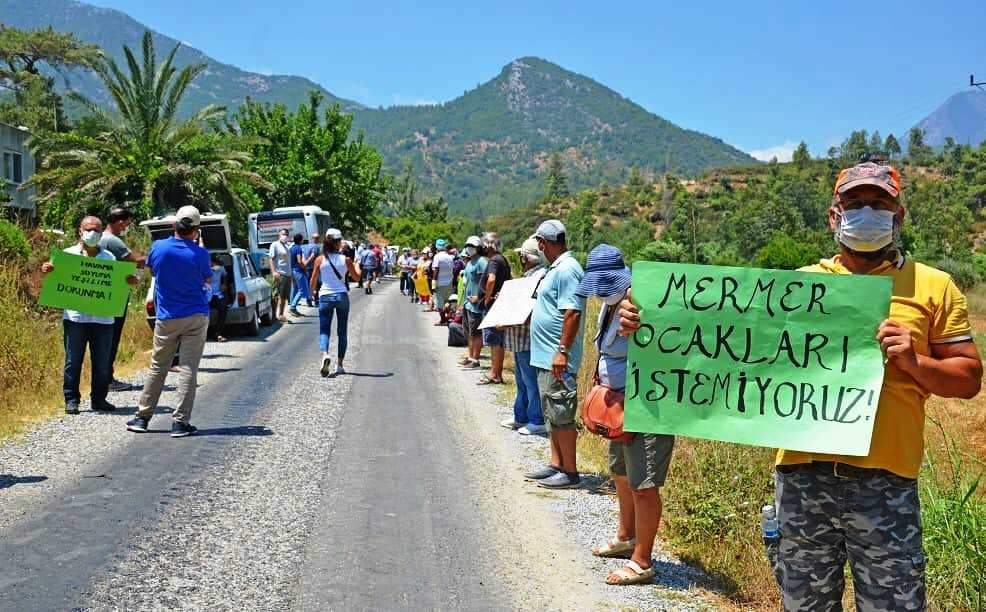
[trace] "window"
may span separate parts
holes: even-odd
[[[18,184],[23,183],[22,154],[6,151],[4,151],[2,160],[3,164],[2,171],[2,177],[6,180]]]
[[[245,280],[251,278],[252,275],[250,270],[250,266],[245,256],[238,254],[236,258],[240,267],[240,271],[241,277]]]

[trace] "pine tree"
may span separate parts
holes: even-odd
[[[811,158],[807,144],[803,141],[801,141],[795,150],[792,155],[792,161],[797,167],[802,168],[806,167]]]
[[[899,157],[901,153],[901,148],[899,143],[893,133],[889,133],[882,147],[891,159]]]
[[[567,178],[563,169],[561,155],[556,152],[550,156],[547,169],[546,190],[546,199],[551,200],[559,200],[568,196],[569,192],[567,184]]]

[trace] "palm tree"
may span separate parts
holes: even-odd
[[[140,202],[143,214],[160,214],[180,203],[190,202],[214,209],[244,209],[243,187],[271,188],[265,180],[247,167],[251,157],[246,148],[254,143],[243,137],[204,128],[210,124],[214,126],[226,115],[225,107],[210,104],[182,121],[178,116],[179,106],[190,84],[206,68],[205,64],[191,65],[179,70],[172,65],[179,45],[175,46],[161,65],[157,65],[151,32],[145,31],[142,43],[143,59],[139,63],[129,48],[124,47],[129,75],[125,74],[113,59],[108,58],[94,69],[115,103],[115,112],[109,113],[78,93],[69,94],[72,98],[86,107],[92,115],[86,123],[91,128],[65,133],[43,133],[32,139],[31,147],[41,160],[41,168],[28,183],[36,188],[38,203],[45,204],[68,192],[84,201]]]

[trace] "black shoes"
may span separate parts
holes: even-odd
[[[148,421],[149,420],[138,417],[135,417],[126,423],[126,430],[137,433],[147,433]]]
[[[93,402],[91,406],[91,410],[98,412],[112,412],[116,410],[116,406],[115,406],[105,400],[101,402]]]
[[[109,386],[109,392],[120,392],[129,391],[133,389],[133,385],[129,383],[122,381],[114,379]]]
[[[197,428],[187,423],[183,423],[178,421],[174,421],[171,431],[171,437],[174,438],[186,437],[194,434],[197,430]]]
[[[67,400],[65,406],[65,413],[68,414],[75,415],[79,414],[79,400]]]

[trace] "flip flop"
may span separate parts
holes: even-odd
[[[479,385],[504,384],[504,381],[501,379],[499,380],[491,378],[485,374],[476,384]]]
[[[591,551],[594,556],[605,558],[629,558],[635,546],[636,541],[635,538],[625,541],[614,538],[612,540],[601,546],[596,547]]]
[[[610,585],[621,586],[639,584],[649,582],[656,576],[656,569],[653,564],[649,568],[645,569],[641,568],[636,562],[630,560],[625,566],[614,571],[606,578],[605,582]]]

